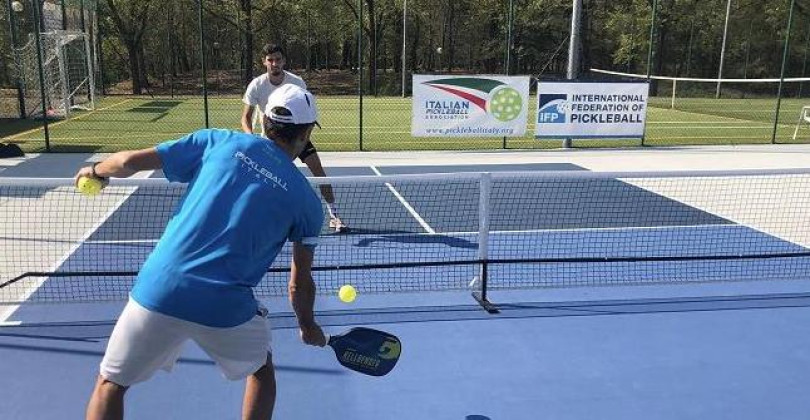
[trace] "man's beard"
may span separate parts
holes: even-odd
[[[279,69],[275,69],[271,70],[270,74],[274,76],[280,76],[283,72],[283,70]]]

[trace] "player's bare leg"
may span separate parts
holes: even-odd
[[[124,398],[127,388],[107,380],[99,375],[92,395],[87,407],[86,416],[86,420],[112,420],[123,419],[124,409]]]
[[[271,419],[276,396],[276,386],[272,356],[268,353],[266,364],[246,379],[246,384],[243,402],[243,409],[242,416],[243,420],[266,420]]]

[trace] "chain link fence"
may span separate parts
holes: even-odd
[[[301,0],[293,3],[264,0],[17,0],[2,0],[0,23],[0,134],[5,142],[16,142],[29,151],[107,151],[150,146],[203,127],[239,129],[244,89],[249,81],[263,72],[261,46],[272,41],[286,49],[287,69],[301,76],[318,97],[324,128],[313,135],[320,150],[381,150],[542,148],[559,147],[561,142],[533,139],[536,83],[566,78],[571,24],[571,0]],[[679,2],[636,0],[585,0],[582,16],[579,75],[584,80],[611,80],[653,75],[645,145],[761,143],[803,141],[810,137],[810,126],[799,125],[810,87],[803,78],[779,84],[781,76],[792,79],[806,76],[810,35],[810,20],[802,7],[792,7],[789,0]],[[531,75],[530,122],[525,136],[510,138],[411,137],[412,75]],[[86,34],[90,76],[96,96],[89,110],[73,109],[86,92],[75,94],[65,115],[54,114],[51,92],[61,73],[35,61],[24,43],[38,33],[45,34],[72,30]],[[574,140],[574,147],[638,146],[639,140]],[[716,79],[747,79],[717,84]],[[42,83],[35,67],[43,67]],[[747,82],[766,77],[768,82]]]

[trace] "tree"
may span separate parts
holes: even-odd
[[[115,29],[118,36],[127,49],[130,73],[132,80],[132,94],[140,94],[147,85],[143,38],[147,26],[150,9],[160,1],[158,0],[106,0],[110,17],[114,23]]]
[[[377,37],[375,0],[361,0],[365,2],[365,10],[363,10],[364,22],[361,22],[363,31],[367,38],[364,42],[365,46],[369,49],[369,53],[368,58],[364,60],[368,70],[368,79],[369,87],[372,92],[376,92],[377,73],[376,65],[373,58],[377,56]],[[356,19],[360,19],[359,12],[351,0],[344,0],[344,4],[352,11]]]

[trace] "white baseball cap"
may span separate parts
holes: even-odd
[[[318,117],[318,112],[314,96],[308,91],[296,85],[287,83],[277,88],[269,97],[265,109],[265,115],[273,121],[282,123],[295,124],[307,124],[314,123],[320,127],[320,125],[317,121]],[[289,111],[289,115],[283,115],[272,111],[278,107],[283,108]]]

